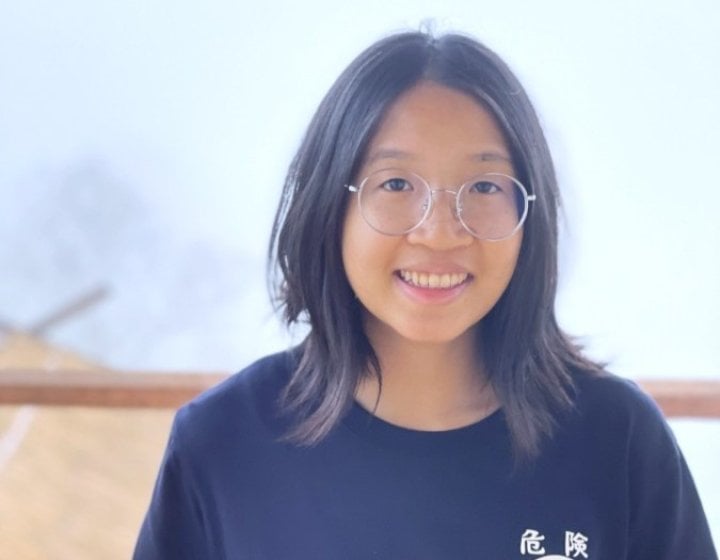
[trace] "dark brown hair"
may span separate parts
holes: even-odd
[[[271,288],[288,324],[306,320],[311,330],[300,347],[297,367],[283,395],[283,407],[296,418],[288,438],[300,444],[313,445],[329,433],[351,405],[358,380],[369,372],[382,378],[378,360],[362,328],[361,305],[354,296],[343,269],[341,253],[342,227],[349,194],[345,188],[361,165],[368,144],[389,106],[403,93],[422,80],[430,80],[469,95],[493,113],[506,136],[518,178],[536,198],[526,222],[518,264],[507,290],[475,331],[482,341],[483,363],[507,419],[517,460],[523,461],[537,456],[543,438],[551,436],[559,412],[572,407],[573,371],[599,372],[602,368],[583,357],[578,348],[558,327],[554,310],[557,281],[557,221],[559,195],[551,156],[535,111],[517,78],[494,52],[472,38],[453,33],[436,38],[424,32],[408,32],[385,37],[360,54],[340,76],[320,104],[290,167],[273,228],[268,262]]]

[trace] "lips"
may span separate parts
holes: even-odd
[[[412,286],[429,289],[452,289],[466,282],[471,276],[467,273],[441,273],[443,274],[434,273],[420,272],[408,270],[400,270],[397,275],[406,283]]]

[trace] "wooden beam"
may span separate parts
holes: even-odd
[[[92,370],[88,371],[67,369],[49,371],[34,369],[0,369],[0,405],[19,404],[30,404],[56,406],[126,407],[135,408],[177,408],[203,391],[225,379],[227,375],[218,373],[122,372],[102,370]],[[638,384],[654,398],[667,417],[677,417],[720,418],[720,380],[641,380]]]
[[[150,372],[132,372],[65,370],[6,369],[0,371],[0,404],[31,404],[51,406],[80,406],[148,408],[176,408],[227,377],[222,374]]]
[[[637,380],[640,386],[653,397],[667,417],[720,418],[720,380],[684,380],[669,379],[665,380]]]

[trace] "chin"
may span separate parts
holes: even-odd
[[[464,340],[473,333],[475,324],[469,326],[463,325],[444,325],[429,321],[414,321],[410,324],[389,324],[374,320],[367,323],[368,333],[372,332],[376,335],[382,337],[387,343],[394,339],[399,343],[434,345],[444,345]]]
[[[404,338],[409,341],[417,344],[436,345],[444,345],[449,344],[463,340],[468,336],[471,331],[447,333],[443,333],[434,331],[430,332],[408,333]]]

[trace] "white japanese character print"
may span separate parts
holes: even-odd
[[[542,545],[542,542],[546,537],[537,531],[532,529],[527,529],[523,534],[521,538],[520,550],[523,555],[527,554],[537,556],[545,554],[545,549]]]
[[[576,558],[579,556],[588,559],[587,549],[588,537],[579,532],[565,531],[565,555],[569,557]]]

